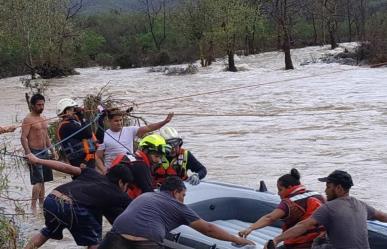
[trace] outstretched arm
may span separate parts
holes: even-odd
[[[237,244],[244,245],[254,245],[254,242],[245,239],[237,236],[232,235],[227,232],[221,228],[202,219],[200,219],[191,223],[189,226],[201,233],[210,237],[221,240],[233,242]]]
[[[161,128],[162,127],[171,121],[174,115],[173,111],[172,113],[169,113],[165,119],[166,120],[164,120],[160,122],[151,124],[141,127],[137,130],[137,137],[142,138],[146,133],[154,131]]]
[[[46,166],[50,168],[58,171],[76,176],[79,176],[81,173],[81,168],[73,166],[72,165],[57,161],[53,160],[40,159],[31,153],[25,156],[27,157],[27,158],[31,163],[36,164],[40,164]]]
[[[16,131],[14,130],[18,127],[16,126],[12,125],[14,126],[0,127],[0,134],[11,132]]]
[[[298,223],[294,226],[284,232],[278,236],[273,239],[273,240],[275,244],[276,245],[281,242],[287,239],[294,238],[299,236],[307,232],[310,228],[315,226],[319,224],[318,223],[314,218],[311,217]]]
[[[267,226],[272,224],[281,218],[285,215],[285,212],[283,210],[276,208],[270,213],[263,216],[254,223],[247,228],[243,230],[238,233],[239,235],[240,236],[245,238],[246,237],[253,231]]]
[[[375,219],[382,222],[387,222],[387,213],[385,213],[381,211],[377,210],[375,213]]]
[[[203,179],[207,174],[207,170],[193,155],[190,151],[188,151],[187,162],[187,168],[193,172],[198,174],[199,178],[199,179]]]

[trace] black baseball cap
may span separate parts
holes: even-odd
[[[319,181],[324,182],[332,183],[340,185],[345,188],[349,188],[354,185],[352,179],[351,175],[345,171],[340,170],[336,170],[334,171],[326,177],[320,178],[318,178]]]

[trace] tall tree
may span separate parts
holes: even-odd
[[[211,11],[211,18],[215,24],[213,30],[209,32],[220,47],[224,50],[228,58],[228,65],[227,70],[235,72],[237,69],[235,65],[234,56],[235,51],[238,44],[243,42],[243,37],[247,23],[253,24],[256,11],[247,1],[239,0],[230,0],[226,1],[220,0],[208,0]]]
[[[331,49],[336,49],[334,48],[338,47],[337,40],[337,30],[338,26],[337,15],[339,0],[324,0],[324,10],[325,8],[327,14],[326,19],[326,23],[328,30],[329,34],[329,38],[331,46]]]
[[[8,20],[9,30],[12,34],[24,47],[25,63],[30,69],[31,76],[34,77],[37,71],[42,77],[63,76],[64,70],[68,65],[66,65],[63,57],[67,50],[72,48],[71,44],[76,34],[73,28],[72,19],[78,12],[82,6],[82,0],[77,1],[65,0],[37,0],[33,1],[25,0],[5,0],[3,3],[9,12],[6,13]],[[50,73],[54,67],[56,72]]]
[[[281,31],[282,43],[282,49],[284,53],[285,59],[285,70],[295,69],[292,62],[290,49],[291,49],[291,43],[290,38],[291,34],[290,32],[292,23],[290,17],[294,15],[300,8],[300,1],[294,0],[272,0],[272,4],[271,15],[273,19],[277,24],[277,25]]]
[[[143,6],[143,10],[146,16],[147,20],[147,25],[151,34],[154,44],[157,50],[160,51],[162,46],[166,39],[166,21],[167,17],[166,8],[166,0],[139,0]]]
[[[181,6],[176,16],[177,25],[182,32],[183,35],[189,40],[196,44],[199,50],[199,54],[200,62],[203,67],[207,66],[211,64],[213,59],[213,42],[207,35],[212,29],[214,24],[210,16],[210,11],[207,0],[186,0]]]

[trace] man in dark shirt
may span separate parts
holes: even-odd
[[[115,219],[128,205],[131,201],[126,192],[133,179],[130,169],[126,166],[120,165],[111,169],[106,176],[101,175],[91,168],[81,168],[60,162],[51,160],[39,159],[32,154],[28,154],[27,158],[33,165],[40,164],[56,170],[78,176],[74,181],[59,186],[50,193],[46,198],[44,202],[44,214],[46,227],[42,229],[39,233],[33,236],[25,248],[28,249],[38,248],[44,244],[49,238],[59,240],[63,238],[63,229],[67,228],[71,233],[78,246],[86,246],[90,249],[95,249],[101,240],[102,236],[102,214],[106,217],[111,224]]]
[[[101,243],[98,249],[121,249],[134,248],[138,249],[143,248],[151,249],[162,248],[159,245],[169,231],[181,225],[186,225],[191,227],[199,232],[211,237],[222,240],[229,241],[242,245],[255,244],[250,241],[230,234],[214,224],[209,223],[202,219],[190,208],[183,203],[185,195],[186,188],[182,180],[178,177],[168,177],[160,188],[160,192],[145,193],[134,200],[120,216],[119,215],[113,224],[111,232],[109,232]]]
[[[378,220],[383,222],[387,222],[387,214],[377,210],[363,202],[353,197],[349,196],[349,191],[353,184],[352,178],[346,171],[336,170],[327,177],[319,178],[319,181],[326,182],[326,188],[327,202],[315,211],[311,217],[298,223],[291,228],[275,238],[270,244],[277,244],[285,239],[294,238],[303,234],[311,227],[319,225],[323,225],[327,232],[328,236],[333,248],[348,249],[370,249],[366,219],[373,220]]]

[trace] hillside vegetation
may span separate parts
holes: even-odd
[[[25,74],[29,74],[33,77],[39,75],[44,78],[59,77],[76,73],[72,68],[98,65],[115,68],[124,68],[192,62],[199,59],[203,67],[211,64],[214,58],[227,56],[228,60],[227,70],[236,71],[234,60],[234,53],[247,55],[272,50],[283,50],[285,69],[294,69],[290,49],[311,45],[331,44],[334,49],[339,42],[358,41],[363,44],[358,54],[358,60],[367,60],[371,63],[382,63],[387,61],[386,31],[387,1],[383,0],[211,0],[37,0],[5,0],[0,3],[0,77]]]

